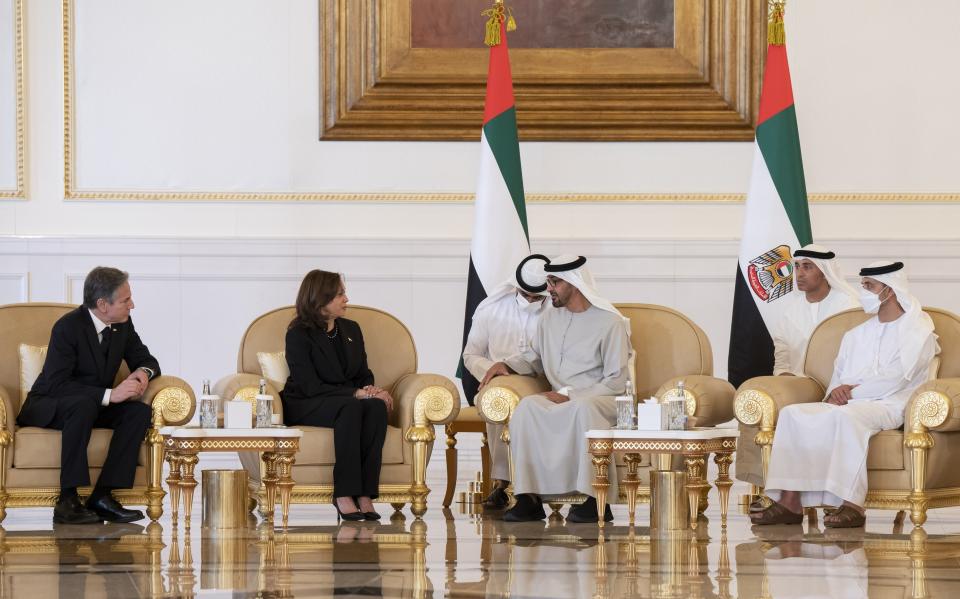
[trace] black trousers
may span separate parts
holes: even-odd
[[[151,407],[139,401],[131,400],[103,407],[88,396],[58,397],[55,415],[48,428],[62,430],[60,488],[86,486],[90,484],[87,448],[93,428],[111,428],[113,432],[106,459],[97,482],[100,487],[119,488],[129,488],[133,485],[140,448],[151,422]]]
[[[352,396],[328,397],[318,400],[318,407],[305,416],[300,425],[334,428],[335,462],[333,473],[335,497],[349,496],[353,497],[366,496],[376,498],[378,493],[382,454],[387,425],[387,411],[385,403],[381,399],[371,398],[357,399]]]

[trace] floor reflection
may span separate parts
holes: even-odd
[[[595,525],[565,524],[563,520],[517,524],[505,523],[493,516],[435,510],[423,521],[362,522],[312,526],[305,523],[329,520],[327,512],[304,515],[286,531],[252,523],[246,529],[217,531],[196,527],[189,533],[167,525],[60,526],[41,530],[0,530],[0,597],[191,597],[195,596],[346,597],[765,597],[932,597],[954,595],[960,586],[960,537],[886,527],[889,532],[821,529],[815,521],[796,526],[750,527],[747,518],[734,517],[726,528],[716,519],[703,518],[696,531],[654,535],[645,527],[609,526],[602,533]]]

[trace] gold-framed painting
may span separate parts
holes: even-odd
[[[519,25],[509,36],[520,140],[556,141],[749,140],[753,138],[766,36],[766,0],[506,0]],[[321,0],[321,140],[476,140],[482,118],[488,52],[483,43],[485,19],[480,13],[494,4],[492,0]]]
[[[0,65],[0,147],[0,199],[26,199],[25,170],[25,120],[24,45],[23,0],[0,0]]]

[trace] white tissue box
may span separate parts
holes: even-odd
[[[248,429],[253,428],[252,422],[253,418],[253,408],[250,402],[233,400],[224,402],[224,428],[229,428]]]
[[[666,421],[667,413],[662,404],[656,403],[639,403],[637,406],[637,430],[667,430],[668,426]]]

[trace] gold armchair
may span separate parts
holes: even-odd
[[[16,418],[27,390],[21,389],[19,345],[24,344],[40,347],[48,345],[52,328],[56,320],[77,306],[52,303],[27,303],[0,306],[0,465],[0,522],[6,517],[6,507],[54,506],[59,495],[60,431],[34,427],[17,427]],[[184,424],[192,418],[195,408],[194,392],[184,380],[170,376],[160,376],[151,381],[141,401],[152,406],[153,422],[141,449],[133,488],[115,491],[114,495],[121,503],[129,505],[146,505],[148,516],[155,521],[161,516],[164,491],[161,486],[163,448],[159,430],[163,426]],[[106,429],[94,429],[88,448],[91,481],[97,480],[113,432]],[[118,381],[126,377],[129,373],[124,363],[118,375]],[[81,495],[89,494],[90,488],[81,488]]]
[[[660,397],[675,388],[679,379],[685,382],[686,411],[692,425],[707,427],[729,421],[733,416],[734,389],[727,381],[713,377],[712,351],[709,340],[703,330],[691,320],[679,312],[663,306],[644,304],[617,304],[616,306],[631,322],[631,342],[636,357],[630,369],[638,398],[644,399],[654,395]],[[496,377],[478,393],[478,409],[487,422],[504,425],[502,436],[509,448],[509,420],[521,398],[548,390],[549,386],[546,379],[515,375]],[[617,462],[618,480],[624,480],[624,469],[644,474],[652,468],[650,455],[642,455],[639,463],[635,461],[625,464],[619,456]],[[564,503],[580,503],[585,496],[577,494],[550,499],[554,510]],[[638,501],[649,501],[649,486],[642,484],[638,492]],[[701,502],[701,510],[706,507],[705,496]],[[621,487],[620,501],[626,500]]]
[[[952,457],[960,454],[960,402],[960,318],[944,309],[924,308],[933,320],[941,349],[935,365],[937,379],[926,383],[916,390],[906,408],[903,430],[882,431],[870,440],[867,459],[868,483],[866,508],[910,510],[911,521],[918,526],[926,522],[926,509],[960,505],[960,474],[953,465]],[[744,382],[736,394],[735,412],[741,428],[737,457],[736,477],[754,485],[757,494],[764,483],[769,462],[779,412],[788,405],[821,401],[832,377],[833,367],[844,334],[871,317],[860,310],[851,310],[837,314],[822,323],[812,333],[805,360],[804,377],[758,377]]]
[[[418,519],[426,510],[426,500],[430,490],[426,484],[426,469],[435,437],[434,426],[446,424],[456,418],[460,407],[459,391],[450,380],[440,375],[417,373],[417,354],[412,336],[404,324],[388,313],[369,307],[349,306],[346,317],[359,323],[363,331],[369,366],[373,370],[377,385],[388,390],[395,399],[394,409],[390,416],[383,450],[379,502],[391,503],[398,512],[407,502]],[[252,399],[257,392],[260,377],[268,379],[268,392],[274,396],[274,413],[283,414],[279,393],[285,383],[288,372],[284,358],[286,329],[294,316],[294,308],[290,306],[268,312],[255,319],[243,335],[238,356],[237,374],[229,375],[216,383],[214,390],[225,399]],[[333,485],[332,472],[335,461],[332,429],[302,426],[304,433],[292,472],[294,483],[291,502],[303,504],[329,504],[332,499]],[[252,498],[262,507],[266,500],[261,459],[255,452],[242,452],[239,457],[249,475]],[[272,360],[277,371],[264,371],[260,360]]]

